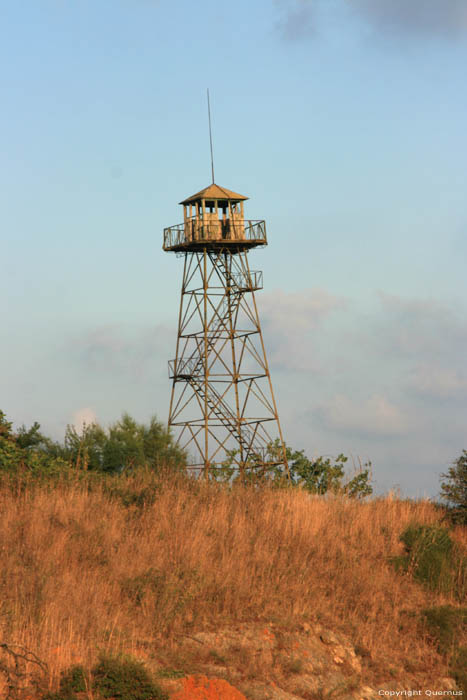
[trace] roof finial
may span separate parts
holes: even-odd
[[[213,185],[215,181],[214,174],[214,163],[213,150],[212,135],[211,118],[210,105],[209,88],[207,88],[207,96],[208,110],[209,128],[210,142],[211,160],[212,180]]]

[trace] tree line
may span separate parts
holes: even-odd
[[[174,442],[170,433],[156,418],[152,418],[147,425],[138,422],[126,413],[106,429],[97,423],[84,423],[79,431],[74,425],[67,425],[63,442],[53,440],[42,433],[38,422],[34,422],[30,429],[23,426],[14,431],[4,412],[0,410],[0,470],[13,472],[22,469],[34,473],[53,474],[70,467],[84,470],[109,474],[117,474],[129,469],[145,466],[157,470],[162,466],[180,470],[184,468],[186,460],[185,454]]]
[[[187,455],[175,442],[169,430],[153,416],[146,425],[137,421],[127,413],[105,428],[97,423],[83,424],[79,431],[74,425],[68,425],[62,442],[54,440],[42,433],[38,421],[28,428],[23,425],[16,431],[4,412],[0,410],[0,474],[28,473],[33,476],[57,476],[69,469],[114,475],[143,468],[166,473],[167,469],[186,474]],[[288,479],[282,466],[274,466],[263,475],[264,480],[274,485],[289,485],[300,487],[314,494],[339,493],[355,498],[363,498],[373,493],[371,482],[371,462],[359,466],[350,478],[346,474],[347,457],[340,453],[336,459],[321,456],[309,459],[303,450],[296,450],[286,447],[290,475]],[[454,461],[447,473],[441,475],[441,499],[447,505],[454,521],[467,524],[467,451],[464,450],[459,458]],[[234,467],[234,453],[230,453],[222,463],[211,466],[210,479],[232,483],[239,476]],[[281,446],[277,442],[268,446],[272,463]],[[252,469],[248,479],[258,479]]]

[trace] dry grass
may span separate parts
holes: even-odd
[[[158,659],[158,650],[176,649],[178,635],[205,628],[215,628],[240,621],[263,620],[294,630],[303,622],[317,620],[349,635],[363,656],[366,678],[377,681],[379,672],[393,667],[396,679],[408,666],[434,678],[447,672],[430,641],[421,636],[410,612],[448,601],[395,572],[387,558],[400,552],[399,534],[413,521],[424,524],[439,522],[441,515],[428,501],[411,502],[388,498],[362,503],[347,500],[312,497],[301,491],[257,491],[239,488],[231,492],[217,485],[167,482],[158,490],[154,503],[143,507],[125,507],[120,500],[110,498],[104,487],[96,486],[90,491],[80,483],[31,488],[14,494],[9,488],[0,491],[1,604],[0,613],[0,641],[23,644],[49,665],[53,685],[62,669],[73,663],[93,664],[100,651],[122,651],[151,660]],[[144,474],[131,484],[132,489],[147,487]]]

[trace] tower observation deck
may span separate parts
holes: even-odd
[[[178,445],[187,452],[189,468],[208,476],[211,469],[226,463],[241,474],[254,470],[261,473],[281,465],[288,475],[286,453],[268,366],[255,295],[262,287],[262,272],[250,270],[248,256],[250,249],[267,245],[265,221],[244,218],[244,202],[249,198],[213,183],[180,203],[183,207],[183,223],[164,229],[163,250],[184,258],[184,265],[175,359],[169,361],[169,375],[172,385],[168,425],[176,435]]]
[[[184,219],[183,223],[164,229],[164,251],[187,252],[199,250],[206,245],[212,250],[223,248],[233,253],[243,251],[253,247],[267,244],[265,222],[260,220],[244,220],[244,201],[249,198],[213,184],[179,203],[184,207]]]

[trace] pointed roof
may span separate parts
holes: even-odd
[[[247,200],[247,197],[217,185],[218,184],[213,183],[199,192],[180,202],[180,204],[188,204],[193,203],[202,199],[226,199],[236,201]]]

